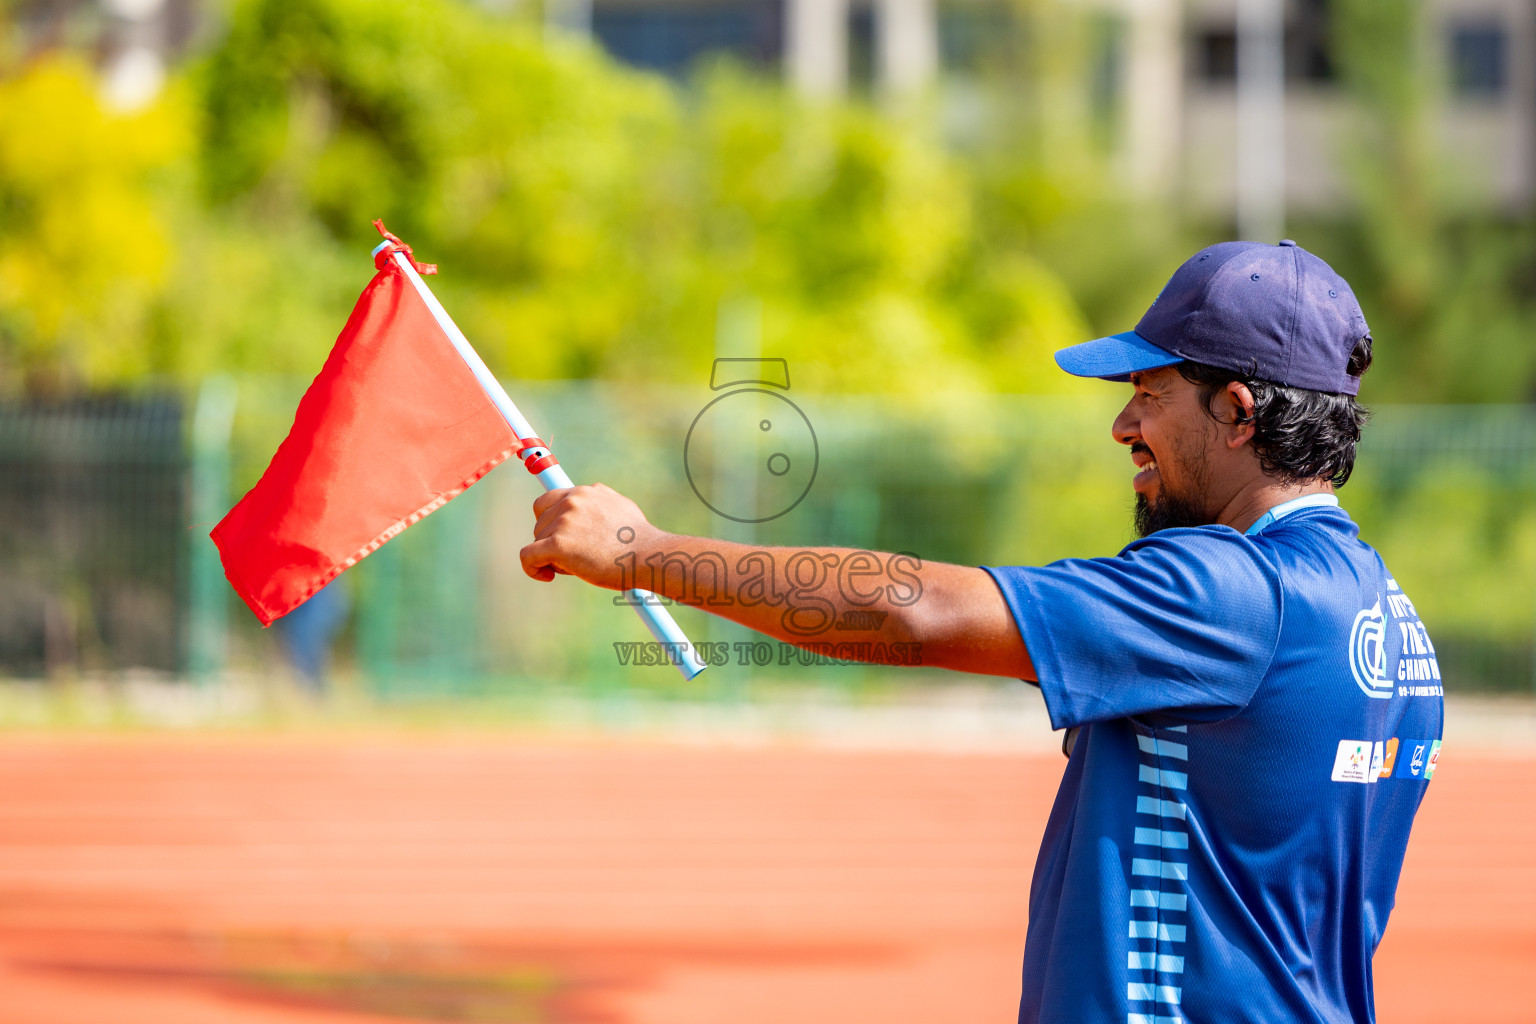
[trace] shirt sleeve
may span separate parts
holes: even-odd
[[[1009,605],[1035,667],[1054,729],[1143,714],[1196,722],[1215,720],[1235,714],[1249,703],[1274,656],[1283,614],[1283,592],[1278,572],[1247,537],[1225,526],[1164,530],[1132,544],[1113,558],[1068,559],[1040,567],[983,567],[994,578]]]

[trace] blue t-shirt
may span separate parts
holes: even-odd
[[[1413,606],[1343,510],[1311,504],[1260,524],[1250,537],[1224,526],[1164,530],[1128,546],[1115,558],[1060,561],[1049,566],[990,568],[1027,644],[1054,727],[1079,728],[1044,836],[1032,886],[1019,1021],[1134,1024],[1373,1021],[1372,958],[1392,907],[1412,820],[1435,770],[1442,732],[1442,690],[1434,650]]]

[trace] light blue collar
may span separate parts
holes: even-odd
[[[1256,535],[1271,524],[1290,514],[1304,509],[1316,507],[1339,507],[1339,501],[1335,494],[1320,493],[1306,495],[1280,504],[1270,509],[1244,532],[1249,536]]]

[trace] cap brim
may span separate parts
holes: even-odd
[[[1115,381],[1126,381],[1131,374],[1173,365],[1183,362],[1183,358],[1154,345],[1135,332],[1130,331],[1081,343],[1055,353],[1055,360],[1064,371],[1077,376],[1098,378]]]

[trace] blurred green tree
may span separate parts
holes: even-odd
[[[93,74],[79,58],[56,54],[33,62],[13,77],[0,79],[0,392],[56,393],[113,385],[149,373],[153,357],[144,342],[172,255],[173,243],[152,189],[156,179],[172,171],[190,152],[189,117],[180,93],[173,91],[149,109],[129,115],[110,112],[100,103]]]
[[[524,25],[445,0],[413,0],[381,6],[360,0],[251,0],[235,8],[228,33],[199,78],[204,102],[202,181],[214,207],[315,246],[318,232],[360,249],[371,217],[382,215],[426,257],[446,263],[437,288],[494,367],[525,377],[697,378],[708,372],[719,309],[747,295],[760,313],[761,351],[795,360],[801,382],[826,389],[916,392],[1061,387],[1047,354],[1084,330],[1075,303],[1059,279],[1021,252],[993,264],[981,257],[966,169],[921,128],[855,104],[807,104],[730,68],[712,68],[684,95],[663,79],[619,68],[591,46],[548,40]],[[973,279],[959,270],[984,264],[989,272]]]
[[[991,31],[1014,40],[987,67],[979,126],[963,141],[941,139],[938,106],[808,102],[729,65],[703,68],[686,87],[617,65],[591,45],[545,37],[535,26],[454,0],[240,0],[220,40],[190,77],[149,110],[129,117],[105,110],[85,65],[51,57],[0,81],[0,191],[7,224],[0,242],[0,353],[11,384],[102,385],[166,374],[189,382],[216,368],[304,375],[318,366],[363,278],[372,217],[380,216],[445,270],[436,287],[498,372],[532,378],[702,379],[725,322],[728,348],[755,334],[761,351],[793,359],[804,387],[886,393],[1075,392],[1049,360],[1053,348],[1131,323],[1181,257],[1224,231],[1129,189],[1114,127],[1121,114],[1101,73],[1115,36],[1097,15],[1054,0],[1018,0]],[[1536,378],[1536,305],[1522,286],[1536,255],[1531,219],[1472,214],[1447,188],[1432,126],[1439,102],[1420,39],[1422,3],[1340,0],[1335,11],[1341,78],[1361,110],[1352,167],[1359,207],[1317,227],[1319,243],[1355,283],[1371,321],[1393,353],[1372,372],[1372,400],[1524,400]]]

